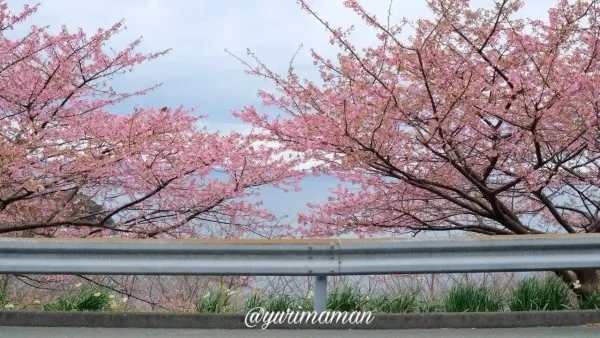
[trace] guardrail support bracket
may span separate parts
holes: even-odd
[[[313,301],[314,311],[318,312],[322,312],[326,310],[327,292],[327,275],[316,275],[315,278],[314,296]]]

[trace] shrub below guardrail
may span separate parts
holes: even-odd
[[[200,298],[196,304],[196,310],[201,313],[217,313],[232,312],[233,307],[229,304],[231,296],[236,293],[227,288],[220,284],[217,289],[209,292]]]
[[[404,291],[393,295],[378,294],[368,301],[367,309],[374,312],[389,313],[404,313],[419,312],[419,307],[418,296],[419,290],[411,292]]]
[[[571,308],[570,303],[570,291],[567,285],[556,276],[550,276],[546,278],[542,279],[534,277],[527,278],[519,282],[512,295],[513,297],[510,303],[510,311],[549,311],[566,310]]]
[[[600,291],[595,291],[587,295],[581,295],[577,297],[579,310],[580,309],[590,310],[595,309],[600,309]]]
[[[114,300],[114,296],[110,295],[107,291],[99,288],[87,287],[83,287],[73,294],[62,297],[56,300],[55,302],[43,305],[43,309],[47,311],[108,311],[113,309],[117,306]]]
[[[427,299],[424,301],[420,302],[419,308],[418,312],[423,313],[436,313],[443,312],[445,311],[445,307],[444,300],[438,298],[434,298],[432,299]]]
[[[501,310],[503,306],[503,301],[502,297],[498,291],[485,286],[476,286],[472,284],[454,286],[447,295],[444,303],[446,312],[497,312]]]
[[[337,287],[328,294],[326,305],[326,309],[332,311],[349,311],[347,312],[355,311],[359,311],[363,309],[368,302],[363,294],[362,296],[359,288],[348,286],[350,285],[343,285]]]
[[[4,292],[2,291],[0,291],[0,307],[4,308],[3,307],[7,304],[6,296]]]
[[[545,278],[532,277],[520,281],[513,289],[503,293],[492,287],[458,283],[443,296],[437,295],[425,297],[422,289],[406,289],[389,293],[375,292],[368,294],[362,293],[360,288],[345,284],[334,287],[328,294],[326,309],[334,311],[347,311],[364,310],[381,313],[404,313],[417,312],[421,313],[444,312],[550,311],[573,309],[600,309],[600,291],[584,296],[576,297],[562,281],[555,276]],[[312,293],[307,296],[293,296],[280,292],[268,294],[262,294],[257,290],[245,295],[239,290],[234,292],[220,285],[198,299],[195,305],[195,311],[202,313],[224,313],[247,312],[258,307],[271,311],[285,311],[289,308],[313,311],[313,298]],[[85,286],[77,289],[45,305],[35,300],[35,306],[23,305],[10,301],[8,296],[0,291],[0,308],[55,311],[131,311],[129,307],[125,305],[126,297],[121,301],[115,302],[115,296],[110,294],[106,289]]]

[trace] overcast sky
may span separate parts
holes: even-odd
[[[248,47],[263,61],[275,70],[286,71],[291,57],[302,43],[303,47],[296,60],[295,67],[303,75],[312,77],[316,75],[309,52],[311,48],[324,55],[334,58],[336,51],[328,42],[329,37],[325,29],[293,0],[104,0],[100,1],[80,0],[45,0],[38,11],[17,31],[26,30],[32,25],[50,25],[52,31],[57,31],[63,24],[73,31],[80,27],[92,35],[98,28],[106,28],[124,18],[128,29],[113,40],[111,46],[118,48],[143,35],[143,41],[140,51],[149,52],[173,48],[167,56],[140,66],[133,72],[115,80],[115,88],[128,90],[144,88],[163,82],[163,87],[149,95],[131,100],[115,108],[116,113],[129,113],[135,104],[158,107],[183,105],[198,108],[197,113],[208,114],[209,129],[225,131],[234,129],[241,131],[249,129],[230,115],[230,109],[240,109],[247,105],[261,106],[256,97],[257,90],[271,88],[269,83],[245,74],[243,66],[236,60],[224,52],[225,47],[243,58]],[[281,215],[290,213],[294,220],[298,210],[304,210],[306,202],[324,201],[327,195],[327,188],[336,185],[332,179],[316,178],[305,181],[303,192],[283,194],[266,191],[265,204]],[[373,29],[365,26],[351,10],[344,8],[342,0],[309,0],[315,11],[334,26],[356,25],[353,42],[360,47],[370,45],[376,41]],[[392,9],[392,20],[397,22],[404,17],[410,20],[432,17],[424,0],[395,0]],[[526,4],[520,16],[545,20],[548,7],[556,2],[552,0],[525,0]],[[362,0],[363,6],[380,17],[385,17],[390,0]],[[12,11],[17,11],[25,4],[35,5],[36,1],[6,0]],[[492,5],[492,0],[476,0],[471,2],[473,7],[487,7]]]

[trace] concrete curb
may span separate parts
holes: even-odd
[[[452,328],[496,328],[577,326],[600,323],[600,310],[570,310],[568,311],[476,313],[395,314],[373,314],[374,320],[369,324],[364,323],[355,325],[338,323],[326,324],[313,323],[291,324],[269,324],[268,329],[429,329]],[[245,324],[245,314],[183,314],[161,313],[114,313],[92,312],[56,312],[34,311],[0,311],[0,326],[55,327],[94,327],[127,328],[175,328],[218,329],[248,329]],[[255,328],[260,328],[261,322]]]

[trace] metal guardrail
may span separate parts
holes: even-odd
[[[315,276],[314,306],[316,311],[324,311],[327,292],[327,276],[340,275],[369,275],[413,273],[458,273],[516,271],[548,271],[566,269],[600,268],[600,234],[580,234],[574,235],[494,236],[480,236],[456,239],[450,238],[443,240],[411,241],[404,239],[370,239],[364,240],[346,239],[284,240],[173,240],[73,239],[0,239],[0,273],[45,274],[179,275],[248,275]]]

